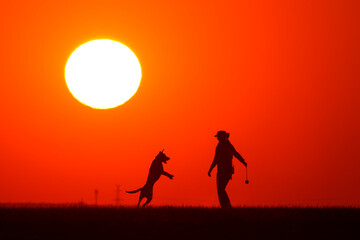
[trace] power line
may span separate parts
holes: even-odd
[[[119,206],[120,204],[120,199],[121,201],[120,196],[120,185],[116,185],[116,196],[115,200],[116,206]]]
[[[98,196],[99,192],[98,189],[96,189],[94,190],[95,200],[95,206],[99,205],[98,204]]]

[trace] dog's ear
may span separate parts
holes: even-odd
[[[161,152],[162,154],[164,152],[164,148]]]

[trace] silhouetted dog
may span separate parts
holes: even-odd
[[[163,152],[165,150],[161,151],[160,151],[158,155],[156,156],[151,165],[146,183],[143,187],[138,189],[134,191],[125,191],[128,193],[135,193],[141,191],[137,206],[138,208],[143,198],[147,198],[147,200],[144,204],[143,207],[144,207],[151,202],[153,195],[153,187],[156,182],[160,177],[161,175],[165,175],[171,179],[173,179],[173,175],[170,174],[164,171],[162,163],[166,163],[170,158],[166,156]]]

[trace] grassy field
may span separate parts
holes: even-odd
[[[236,208],[229,210],[214,208],[178,207],[168,207],[137,209],[133,208],[85,207],[39,207],[35,208],[25,207],[14,208],[0,207],[0,239],[117,239],[318,239],[360,239],[360,209],[344,208]]]

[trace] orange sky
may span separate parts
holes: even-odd
[[[233,205],[360,205],[360,110],[360,32],[359,1],[285,1],[172,1],[66,1],[55,2],[49,1],[9,1],[0,5],[0,27],[1,31],[0,48],[1,105],[0,148],[0,202],[94,202],[94,189],[99,189],[99,204],[114,204],[116,184],[120,184],[122,190],[132,190],[144,185],[151,162],[159,150],[165,149],[165,153],[172,158],[164,168],[175,176],[173,181],[163,176],[156,185],[152,205],[217,205],[215,177],[207,178],[207,172],[213,158],[217,141],[213,136],[220,128],[230,132],[230,140],[247,162],[250,184],[245,186],[245,168],[234,159],[235,174],[227,189]],[[107,38],[122,42],[133,50],[141,63],[143,77],[139,90],[133,98],[122,106],[109,110],[96,110],[83,105],[73,98],[65,84],[64,69],[68,56],[81,44],[97,38]],[[138,196],[121,194],[122,204],[136,204]]]

